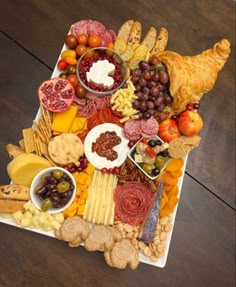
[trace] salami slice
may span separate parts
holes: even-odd
[[[140,137],[141,133],[141,121],[137,119],[130,120],[126,121],[124,126],[123,131],[125,137],[130,140],[136,140]]]
[[[106,30],[104,25],[101,23],[97,21],[90,20],[90,22],[88,24],[88,33],[89,35],[93,35],[102,36],[105,31]]]
[[[110,29],[109,30],[108,28],[107,33],[108,31],[112,39],[112,42],[115,42],[116,38],[116,34],[114,30]]]
[[[159,126],[158,123],[154,117],[150,117],[152,118],[146,120],[142,119],[140,124],[141,130],[141,132],[142,136],[147,137],[153,137],[157,135],[158,133]]]
[[[91,20],[80,20],[82,21],[77,22],[73,25],[71,29],[71,33],[76,37],[78,37],[78,35],[83,34],[84,34],[88,36],[89,35],[88,32],[88,26]]]
[[[121,220],[133,226],[136,225],[142,224],[152,203],[153,197],[153,193],[142,184],[142,183],[134,181],[124,183],[122,186],[117,187],[114,192],[115,210],[115,217],[117,220]]]
[[[106,30],[103,34],[102,36],[101,34],[102,38],[102,42],[101,46],[103,47],[107,47],[109,44],[109,43],[113,42],[113,37],[110,33],[109,30]]]

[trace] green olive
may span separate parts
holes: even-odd
[[[48,198],[44,199],[41,203],[41,210],[44,212],[48,211],[52,206],[53,208],[53,204],[51,200],[49,199],[51,198]]]
[[[63,175],[64,174],[62,170],[56,169],[58,170],[54,170],[53,173],[53,177],[57,179],[60,179]]]
[[[155,167],[159,169],[160,171],[164,166],[165,164],[168,159],[169,158],[165,157],[158,155],[156,158],[155,163]]]
[[[149,164],[145,163],[145,165],[144,163],[142,167],[143,169],[147,174],[151,174],[154,167],[152,164]]]
[[[69,190],[70,184],[70,183],[66,181],[63,181],[59,183],[59,185],[58,183],[56,187],[58,192],[61,193],[63,193]]]

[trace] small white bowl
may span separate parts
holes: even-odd
[[[37,174],[34,178],[31,184],[30,189],[30,196],[33,203],[40,211],[41,209],[41,205],[42,201],[39,197],[35,192],[35,188],[40,184],[41,179],[44,174],[50,173],[54,171],[55,170],[60,170],[62,171],[69,176],[72,181],[74,188],[73,193],[70,199],[66,205],[60,208],[55,208],[53,207],[47,210],[46,212],[52,214],[59,213],[66,209],[66,208],[70,206],[74,199],[76,195],[76,182],[74,178],[70,172],[63,168],[59,167],[51,167],[44,169]]]
[[[145,137],[141,137],[143,138],[140,138],[140,140],[138,140],[136,144],[131,148],[128,154],[129,159],[150,179],[153,180],[157,178],[164,169],[165,168],[167,163],[170,159],[170,156],[169,158],[164,165],[160,171],[161,172],[157,175],[156,176],[146,173],[142,167],[136,162],[133,155],[136,149],[137,144]],[[149,140],[153,139],[156,140],[160,140],[163,145],[164,143],[164,142],[160,137],[156,136],[152,138],[149,138]]]

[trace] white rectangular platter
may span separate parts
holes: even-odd
[[[171,215],[172,219],[172,226],[173,224],[172,230],[168,233],[166,243],[166,247],[164,255],[156,262],[151,261],[149,258],[140,253],[139,258],[142,263],[153,265],[153,266],[163,268],[166,264],[170,246],[175,220],[178,207],[178,203]],[[17,227],[22,228],[15,223],[13,219],[10,215],[2,214],[0,212],[0,222],[3,223]],[[178,181],[179,195],[178,195],[180,199],[180,196],[182,187],[184,176],[187,160],[187,155],[184,159],[184,164],[182,167],[182,175],[179,179]],[[26,228],[26,230],[27,230],[41,234],[52,237],[55,237],[53,232],[52,231],[48,232],[41,229],[32,229]],[[54,78],[59,76],[60,72],[57,67],[57,65],[56,64],[53,72],[51,78]],[[36,122],[40,115],[40,110],[39,110],[36,116],[35,121],[36,119]],[[65,50],[67,46],[63,45],[61,52]],[[60,57],[61,53],[60,52],[58,59],[59,61]]]

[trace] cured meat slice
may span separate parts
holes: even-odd
[[[93,35],[102,36],[105,31],[106,30],[104,25],[101,23],[97,21],[90,20],[90,22],[88,24],[88,29],[87,27],[88,33],[89,35]]]
[[[82,20],[78,22],[74,23],[71,29],[71,33],[76,37],[78,37],[78,35],[83,34],[88,35],[86,36],[90,35],[88,33],[88,26],[91,20]]]
[[[110,29],[108,29],[107,32],[109,32],[110,36],[111,34],[112,42],[115,42],[116,38],[116,34],[114,30]]]
[[[123,185],[117,187],[114,192],[115,210],[115,217],[117,220],[121,220],[133,226],[136,225],[142,224],[152,203],[153,197],[153,193],[142,184],[142,183],[134,181],[124,183]]]
[[[157,135],[158,134],[159,126],[158,122],[157,121],[154,117],[150,117],[152,118],[146,120],[142,119],[140,123],[141,131],[142,136],[147,137],[153,137]]]
[[[139,138],[141,134],[141,121],[137,119],[130,120],[126,121],[124,126],[123,131],[125,137],[130,140],[135,140],[139,139]]]
[[[107,47],[109,44],[109,43],[113,42],[113,37],[109,31],[110,30],[106,30],[103,34],[102,36],[101,34],[102,38],[102,42],[101,46],[103,47]]]

